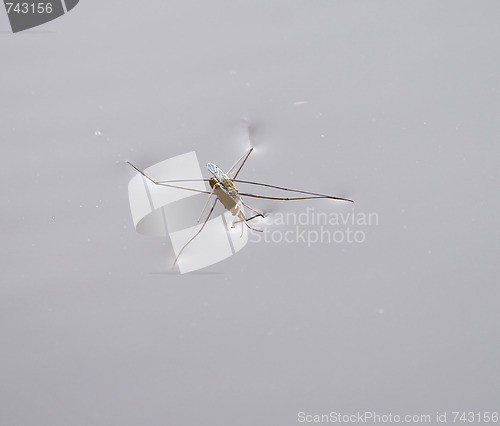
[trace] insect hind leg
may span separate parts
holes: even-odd
[[[265,218],[264,214],[252,208],[245,203],[244,203],[242,199],[241,202],[243,205],[244,206],[255,213],[257,214],[251,218],[260,217]],[[249,220],[251,219],[246,219]]]
[[[241,218],[238,221],[235,217],[235,221],[233,221],[233,226],[238,223],[244,223],[248,228],[253,230],[257,232],[263,232],[263,230],[258,229],[254,228],[248,224],[248,221],[260,216],[259,214],[253,216],[247,219],[241,211],[240,213],[237,217]]]

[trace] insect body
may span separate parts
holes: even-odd
[[[208,199],[195,227],[192,232],[198,226],[213,195],[217,196],[202,225],[199,229],[193,236],[189,238],[177,255],[174,264],[187,246],[201,233],[211,216],[215,208],[217,201],[220,201],[226,209],[231,212],[234,217],[232,228],[238,223],[241,223],[255,231],[262,232],[262,230],[256,229],[250,226],[248,222],[257,217],[264,217],[263,213],[257,211],[250,207],[243,201],[242,196],[265,199],[286,201],[293,200],[324,199],[338,200],[352,202],[352,200],[344,198],[312,192],[293,189],[279,186],[256,182],[236,179],[238,175],[254,148],[251,148],[248,152],[243,155],[225,174],[219,167],[212,163],[207,163],[207,167],[213,178],[202,180],[209,183],[211,188],[210,192],[177,185],[180,183],[193,182],[193,180],[179,180],[157,181],[148,176],[142,171],[132,164],[128,162],[132,167],[156,185],[164,186],[207,194],[209,195]],[[294,193],[304,194],[298,197],[275,197],[239,192],[234,183],[240,183],[266,187]],[[254,216],[247,218],[244,212],[245,207],[254,212]]]
[[[241,222],[246,224],[247,227],[256,231],[260,232],[262,231],[251,227],[248,223],[248,221],[259,216],[264,218],[264,215],[247,206],[243,201],[236,188],[232,179],[217,166],[212,163],[208,163],[207,168],[213,176],[209,181],[211,187],[218,200],[222,203],[226,210],[231,212],[235,218],[232,224],[232,228],[237,223]],[[244,206],[258,214],[250,218],[246,218],[243,211]]]
[[[239,200],[239,196],[237,194],[237,190],[233,182],[219,167],[212,163],[207,163],[207,169],[212,173],[213,177],[210,181],[214,180],[213,181],[213,186],[211,183],[211,187],[216,186],[222,190],[236,202]]]

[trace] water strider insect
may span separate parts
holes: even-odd
[[[207,168],[212,175],[211,179],[202,179],[201,182],[208,182],[212,191],[205,191],[198,189],[190,188],[177,185],[188,182],[200,182],[200,179],[190,179],[157,181],[129,162],[126,162],[146,178],[156,185],[185,190],[201,193],[209,195],[206,203],[195,226],[193,227],[188,239],[175,258],[174,265],[184,250],[203,230],[214,210],[218,201],[223,205],[225,209],[231,212],[234,218],[231,227],[234,228],[237,223],[241,223],[243,234],[243,225],[246,225],[248,228],[261,233],[262,231],[251,226],[248,222],[258,217],[264,217],[264,214],[250,207],[243,201],[242,197],[248,197],[283,201],[317,199],[328,199],[352,202],[354,200],[307,191],[298,190],[274,185],[237,179],[240,172],[253,150],[253,146],[225,173],[217,166],[212,163],[207,163]],[[301,196],[285,197],[275,197],[241,192],[236,188],[235,183],[239,183],[265,187],[301,194]],[[192,236],[195,229],[200,223],[201,219],[214,194],[216,198],[211,207],[208,214],[199,230]],[[246,217],[244,209],[246,208],[256,214],[250,217]]]

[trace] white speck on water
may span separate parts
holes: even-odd
[[[295,105],[302,105],[307,104],[310,102],[308,101],[297,101],[292,103]]]
[[[385,312],[386,311],[382,308],[380,308],[377,310],[378,314],[384,314]]]
[[[99,130],[96,130],[94,133],[95,136],[102,136],[103,133]]]

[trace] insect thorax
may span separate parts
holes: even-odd
[[[219,179],[211,178],[209,182],[211,187],[219,200],[225,208],[226,210],[231,211],[234,216],[237,212],[241,204],[241,200],[233,183],[230,178],[226,177],[225,178]]]
[[[231,193],[236,194],[237,192],[237,190],[232,180],[226,176],[225,176],[220,179],[220,182],[224,188],[228,193]]]

